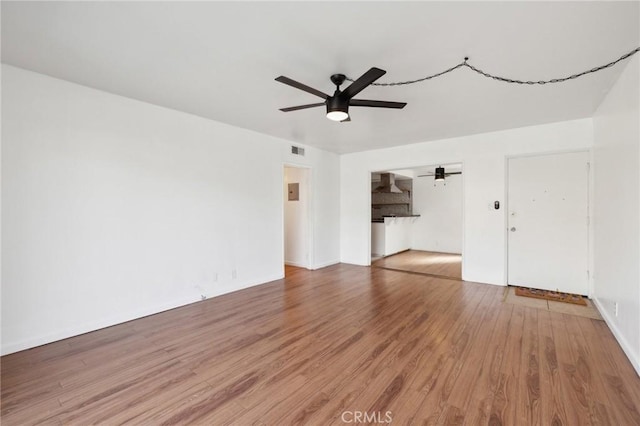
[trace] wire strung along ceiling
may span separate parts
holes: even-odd
[[[501,82],[524,85],[542,85],[555,83],[559,83],[578,78],[582,76],[600,71],[608,68],[632,56],[640,51],[640,46],[621,56],[617,59],[606,64],[598,66],[582,72],[563,77],[544,80],[522,80],[509,78],[496,75],[490,73],[482,70],[468,63],[469,58],[465,57],[463,62],[445,70],[425,77],[413,80],[395,82],[379,83],[371,83],[372,86],[396,86],[412,84],[422,82],[444,75],[460,68],[466,68],[485,77],[493,79]],[[352,78],[346,76],[346,80],[353,82]]]

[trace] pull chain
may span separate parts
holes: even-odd
[[[638,47],[615,60],[604,65],[598,66],[588,70],[565,77],[543,80],[534,81],[530,80],[520,80],[503,77],[491,74],[480,69],[472,65],[467,62],[469,58],[465,57],[463,62],[456,65],[441,72],[414,80],[386,83],[370,83],[374,86],[395,86],[412,84],[429,80],[446,74],[460,68],[465,67],[485,77],[499,81],[508,83],[526,85],[540,85],[563,82],[581,77],[588,74],[594,73],[613,66],[619,62],[632,56],[640,51],[640,47]],[[355,80],[346,76],[347,81],[353,82]]]

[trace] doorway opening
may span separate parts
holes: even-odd
[[[310,193],[310,168],[284,165],[283,183],[284,239],[284,253],[285,275],[296,268],[310,269],[311,262]]]
[[[462,163],[452,163],[416,167],[408,169],[382,171],[371,173],[371,266],[375,267],[428,275],[452,279],[462,279],[463,249],[463,188]]]

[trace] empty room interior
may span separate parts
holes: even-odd
[[[640,425],[640,1],[500,2],[216,2],[123,2],[1,1],[1,420],[2,425],[57,424],[341,425],[345,424]]]

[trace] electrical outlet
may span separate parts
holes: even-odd
[[[618,302],[614,302],[614,314],[617,318],[619,311],[619,306]]]
[[[213,275],[213,282],[217,282],[218,280],[218,274],[216,271]]]

